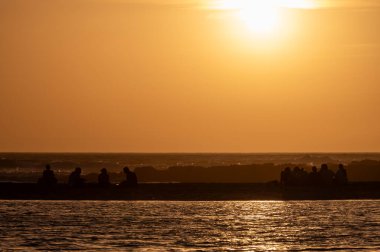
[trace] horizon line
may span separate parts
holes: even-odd
[[[380,154],[380,151],[342,151],[324,152],[314,151],[306,152],[308,151],[296,152],[298,151],[290,152],[280,152],[276,151],[272,152],[112,152],[90,151],[47,151],[49,152],[43,151],[0,151],[0,154]]]

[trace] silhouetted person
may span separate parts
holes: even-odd
[[[101,172],[98,177],[98,182],[99,186],[104,187],[106,187],[110,186],[109,176],[106,168],[103,168],[102,170],[101,168]]]
[[[45,170],[44,170],[41,178],[39,178],[38,183],[45,186],[53,186],[57,184],[57,179],[55,177],[54,173],[51,169],[50,165],[48,163],[45,167]]]
[[[135,173],[131,171],[130,171],[128,167],[125,167],[123,170],[126,175],[126,180],[124,181],[120,184],[121,186],[132,187],[137,186],[138,182],[137,181],[137,177]]]
[[[308,173],[303,169],[305,168],[301,168],[299,171],[298,182],[299,185],[307,185],[308,181]]]
[[[321,168],[319,172],[319,174],[322,186],[323,185],[331,185],[333,183],[335,174],[334,173],[334,172],[329,169],[327,165],[328,164],[322,164]]]
[[[348,180],[347,178],[347,174],[346,170],[342,164],[339,164],[338,170],[337,171],[335,175],[335,180],[334,180],[337,185],[343,185],[347,184]]]
[[[311,171],[308,176],[309,184],[312,185],[318,185],[320,183],[319,174],[316,166],[313,166]]]
[[[84,184],[84,179],[80,177],[81,173],[81,168],[78,167],[70,174],[68,183],[69,183],[70,186],[77,187],[82,187]]]
[[[293,185],[300,185],[304,184],[305,178],[306,175],[307,177],[307,173],[302,169],[298,167],[296,167],[292,170],[290,178],[290,184]]]
[[[281,173],[281,184],[285,185],[289,185],[291,174],[291,169],[288,167],[286,167]]]

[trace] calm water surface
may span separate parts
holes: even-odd
[[[277,250],[361,250],[380,250],[380,201],[292,201],[288,202],[274,201],[220,202],[162,202],[142,201],[138,202],[106,201],[0,201],[0,250],[13,249],[27,250],[38,249],[52,250],[56,249],[75,250],[81,249],[94,250],[126,250],[130,249],[153,250],[171,249],[176,250],[250,250],[260,251]]]

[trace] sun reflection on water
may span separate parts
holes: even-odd
[[[354,249],[378,249],[380,226],[380,201],[239,201],[217,202],[164,202],[144,201],[138,202],[96,201],[0,201],[0,241],[0,250],[7,248],[16,248],[21,250],[38,249],[53,250],[61,247],[68,250],[85,249],[89,250],[100,249],[108,249],[115,251],[128,249],[175,250],[242,250],[253,251],[289,250]]]

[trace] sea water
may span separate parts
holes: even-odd
[[[54,250],[58,249],[69,250],[108,250],[112,251],[136,249],[141,250],[238,250],[257,251],[280,250],[380,250],[380,200],[357,200],[355,201],[231,201],[211,202],[129,201],[0,201],[0,250],[17,249],[28,251],[34,249]]]

